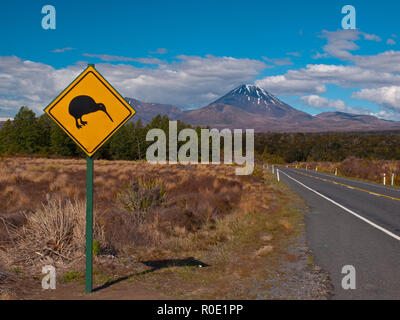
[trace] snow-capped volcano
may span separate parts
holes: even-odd
[[[143,102],[129,98],[125,98],[134,107],[137,112],[135,119],[141,118],[147,124],[152,118],[159,114],[168,116],[170,120],[179,120],[195,126],[207,126],[220,129],[226,128],[237,129],[244,129],[251,128],[259,132],[316,132],[339,131],[369,131],[392,130],[400,130],[400,122],[392,122],[365,115],[355,115],[338,112],[325,112],[313,117],[309,114],[293,108],[265,90],[259,87],[247,84],[239,86],[209,105],[193,110],[182,110],[171,105]]]
[[[227,94],[239,95],[243,95],[247,96],[249,102],[253,99],[257,99],[257,104],[263,103],[264,104],[272,103],[273,104],[277,104],[281,103],[281,101],[263,89],[257,86],[253,85],[246,84],[240,86],[233,90],[229,93]]]
[[[280,100],[265,90],[255,85],[244,84],[234,89],[211,104],[216,104],[231,105],[251,113],[263,114],[275,118],[281,118],[287,116],[299,116],[309,118],[309,115],[293,108]]]

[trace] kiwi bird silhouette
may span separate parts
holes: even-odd
[[[82,120],[82,116],[91,113],[99,111],[103,111],[109,118],[113,122],[112,118],[108,113],[104,104],[102,103],[96,103],[92,97],[85,95],[81,95],[72,99],[69,105],[69,113],[75,118],[76,126],[79,130],[83,126],[87,125],[87,122]]]

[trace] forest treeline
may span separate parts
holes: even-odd
[[[263,159],[273,163],[282,163],[321,161],[339,162],[349,157],[354,157],[362,159],[377,160],[400,160],[400,133],[257,133],[255,137],[255,152],[261,155]]]
[[[255,152],[262,159],[272,163],[287,163],[305,161],[330,161],[339,162],[351,156],[363,159],[392,160],[400,160],[400,133],[264,133],[255,133]],[[45,114],[37,117],[33,111],[26,107],[21,107],[13,121],[7,121],[0,130],[0,154],[7,155],[33,155],[83,158],[85,154],[66,133]],[[149,123],[145,125],[139,120],[127,123],[110,138],[95,154],[95,158],[114,160],[136,160],[145,159],[147,147],[154,142],[146,142],[146,133],[153,128],[160,128],[168,135],[169,121],[167,117],[158,115]],[[192,126],[178,121],[178,131]],[[195,128],[200,137],[200,127]],[[178,147],[183,144],[186,142],[178,142]]]
[[[81,158],[86,157],[85,153],[79,147],[47,114],[43,114],[37,118],[33,111],[26,107],[21,107],[13,121],[8,120],[3,126],[0,131],[0,154],[7,155],[32,155],[68,157]],[[168,147],[169,120],[167,116],[161,116],[159,115],[153,118],[151,122],[145,125],[140,120],[129,122],[122,127],[95,153],[94,158],[98,159],[119,160],[140,160],[145,159],[147,147],[154,143],[151,141],[146,141],[146,135],[149,130],[153,128],[161,128],[166,134]],[[178,121],[178,132],[185,128],[191,128],[191,126]],[[196,127],[196,131],[200,134],[200,127]],[[178,142],[178,147],[184,143],[186,142]]]

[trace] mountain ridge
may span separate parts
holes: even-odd
[[[357,131],[381,131],[400,130],[400,122],[381,119],[371,115],[352,114],[338,111],[327,111],[313,116],[307,113],[297,109],[282,101],[267,91],[255,85],[244,84],[235,88],[206,106],[192,110],[183,110],[175,106],[168,104],[147,103],[131,98],[125,98],[136,109],[137,113],[136,119],[140,119],[147,123],[157,114],[166,115],[172,120],[180,120],[191,125],[208,126],[219,129],[227,128],[234,129],[253,129],[257,132],[334,132]]]

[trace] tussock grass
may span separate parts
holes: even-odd
[[[129,184],[119,193],[117,195],[117,202],[123,210],[127,210],[133,214],[137,223],[142,224],[145,218],[145,214],[155,207],[160,206],[162,202],[166,199],[166,193],[164,185],[155,179],[148,179],[140,177]]]
[[[20,228],[8,223],[8,229],[11,245],[4,251],[0,251],[0,259],[10,266],[22,265],[26,267],[32,267],[36,268],[39,263],[47,263],[52,264],[63,263],[67,263],[79,258],[84,254],[85,238],[85,208],[82,202],[78,201],[66,201],[51,199],[40,208],[31,213],[24,215],[25,222]],[[101,227],[95,224],[94,233],[97,240],[104,243],[104,235]]]

